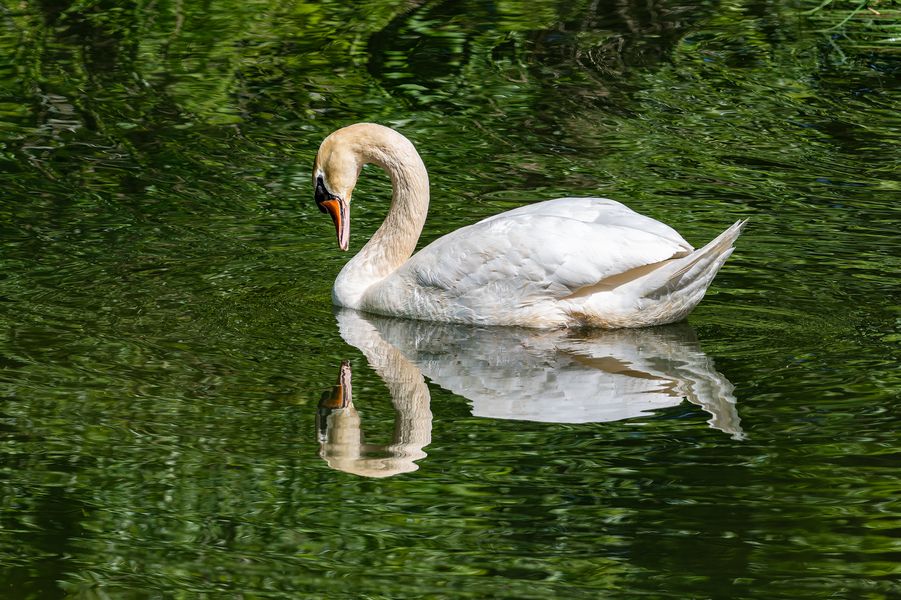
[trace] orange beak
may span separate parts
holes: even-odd
[[[320,204],[328,213],[331,217],[335,226],[339,248],[343,251],[348,250],[349,240],[349,227],[350,229],[349,208],[347,202],[340,198],[336,198],[323,201]]]

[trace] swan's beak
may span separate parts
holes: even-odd
[[[347,251],[349,244],[349,231],[350,227],[349,210],[349,206],[347,202],[341,198],[333,198],[321,202],[320,205],[331,217],[335,226],[339,248],[343,251]]]

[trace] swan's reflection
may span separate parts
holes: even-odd
[[[393,444],[383,446],[363,444],[359,416],[353,407],[349,362],[342,363],[338,384],[321,402],[319,419],[321,455],[331,467],[365,476],[388,476],[417,469],[414,461],[426,456],[422,449],[431,441],[430,397],[423,375],[438,385],[471,401],[473,416],[564,423],[604,422],[631,418],[688,401],[710,413],[709,425],[740,440],[743,436],[730,382],[713,368],[713,361],[700,350],[691,326],[683,324],[656,328],[605,331],[539,330],[461,326],[366,315],[343,308],[336,314],[342,339],[362,351],[370,365],[387,384],[397,414]]]

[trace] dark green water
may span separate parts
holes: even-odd
[[[0,596],[11,598],[327,597],[332,598],[885,598],[901,596],[901,442],[898,431],[901,244],[901,14],[892,2],[828,4],[755,1],[595,2],[119,2],[2,2],[0,15]],[[548,341],[523,332],[469,332],[347,319],[330,306],[330,285],[347,256],[336,251],[332,226],[313,204],[309,170],[321,138],[339,126],[366,119],[398,127],[419,146],[432,178],[432,211],[423,241],[507,208],[563,195],[605,195],[675,226],[690,242],[701,244],[738,218],[751,219],[737,250],[687,324],[619,337],[582,333]],[[367,168],[356,192],[351,251],[358,249],[383,217],[390,183],[382,173]],[[626,393],[589,378],[610,369],[669,394],[649,412],[603,412]],[[344,359],[352,370],[354,414],[319,407],[342,398],[333,387]],[[348,473],[363,464],[397,474],[375,479]],[[370,448],[338,443],[362,425]]]

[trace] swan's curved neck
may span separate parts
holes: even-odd
[[[388,276],[404,263],[413,254],[428,212],[429,198],[429,185],[428,176],[424,163],[410,141],[398,133],[386,128],[379,128],[371,138],[364,140],[357,149],[361,164],[373,163],[389,172],[393,190],[390,208],[382,225],[354,258],[347,263],[336,280],[334,290],[335,301],[340,305],[358,309],[360,300],[367,288]]]

